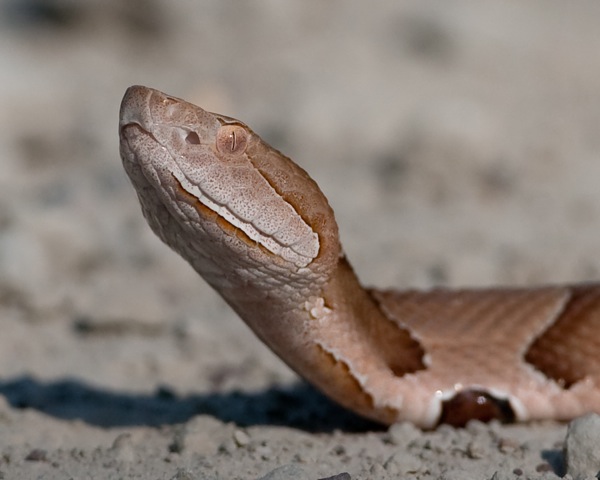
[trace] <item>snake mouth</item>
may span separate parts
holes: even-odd
[[[119,127],[120,139],[120,148],[123,161],[127,160],[131,164],[137,165],[143,172],[147,170],[148,163],[154,163],[147,161],[148,157],[152,161],[153,155],[147,157],[143,152],[139,151],[138,145],[142,143],[146,145],[152,145],[156,148],[162,149],[163,147],[154,135],[140,124],[136,122],[130,122]]]
[[[145,136],[149,138],[154,142],[158,144],[159,143],[156,137],[147,129],[139,122],[130,122],[119,127],[121,137],[126,139],[129,144],[130,135],[136,134]]]

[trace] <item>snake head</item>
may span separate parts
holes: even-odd
[[[119,129],[121,155],[126,170],[138,194],[145,215],[155,233],[193,265],[210,283],[234,279],[242,275],[247,283],[251,278],[288,281],[290,274],[315,279],[334,267],[340,254],[337,236],[337,225],[327,201],[314,181],[297,165],[267,144],[246,125],[236,119],[208,112],[185,101],[146,87],[134,86],[128,89],[121,104]]]

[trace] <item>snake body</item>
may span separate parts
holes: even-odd
[[[232,118],[208,112],[188,102],[140,85],[128,88],[121,105],[119,130],[121,158],[151,229],[184,259],[216,290],[260,338],[295,371],[335,401],[361,415],[386,424],[406,420],[428,429],[442,422],[461,425],[471,418],[525,421],[543,419],[566,420],[590,411],[600,412],[600,284],[513,289],[497,288],[476,290],[386,291],[368,290],[360,284],[342,250],[334,214],[321,190],[303,169],[269,145],[243,123]]]

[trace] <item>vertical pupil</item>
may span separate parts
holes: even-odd
[[[229,136],[231,145],[231,151],[234,152],[236,147],[236,139],[235,132],[232,131]]]

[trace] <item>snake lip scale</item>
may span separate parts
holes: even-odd
[[[238,120],[204,110],[188,102],[140,85],[128,88],[121,104],[119,128],[121,158],[137,194],[146,220],[156,235],[185,259],[214,288],[260,338],[296,372],[340,404],[356,413],[385,424],[406,420],[426,429],[441,423],[464,425],[469,419],[515,421],[550,419],[567,420],[590,411],[600,412],[600,284],[506,288],[416,291],[373,290],[362,287],[343,253],[333,212],[321,190],[305,171]]]

